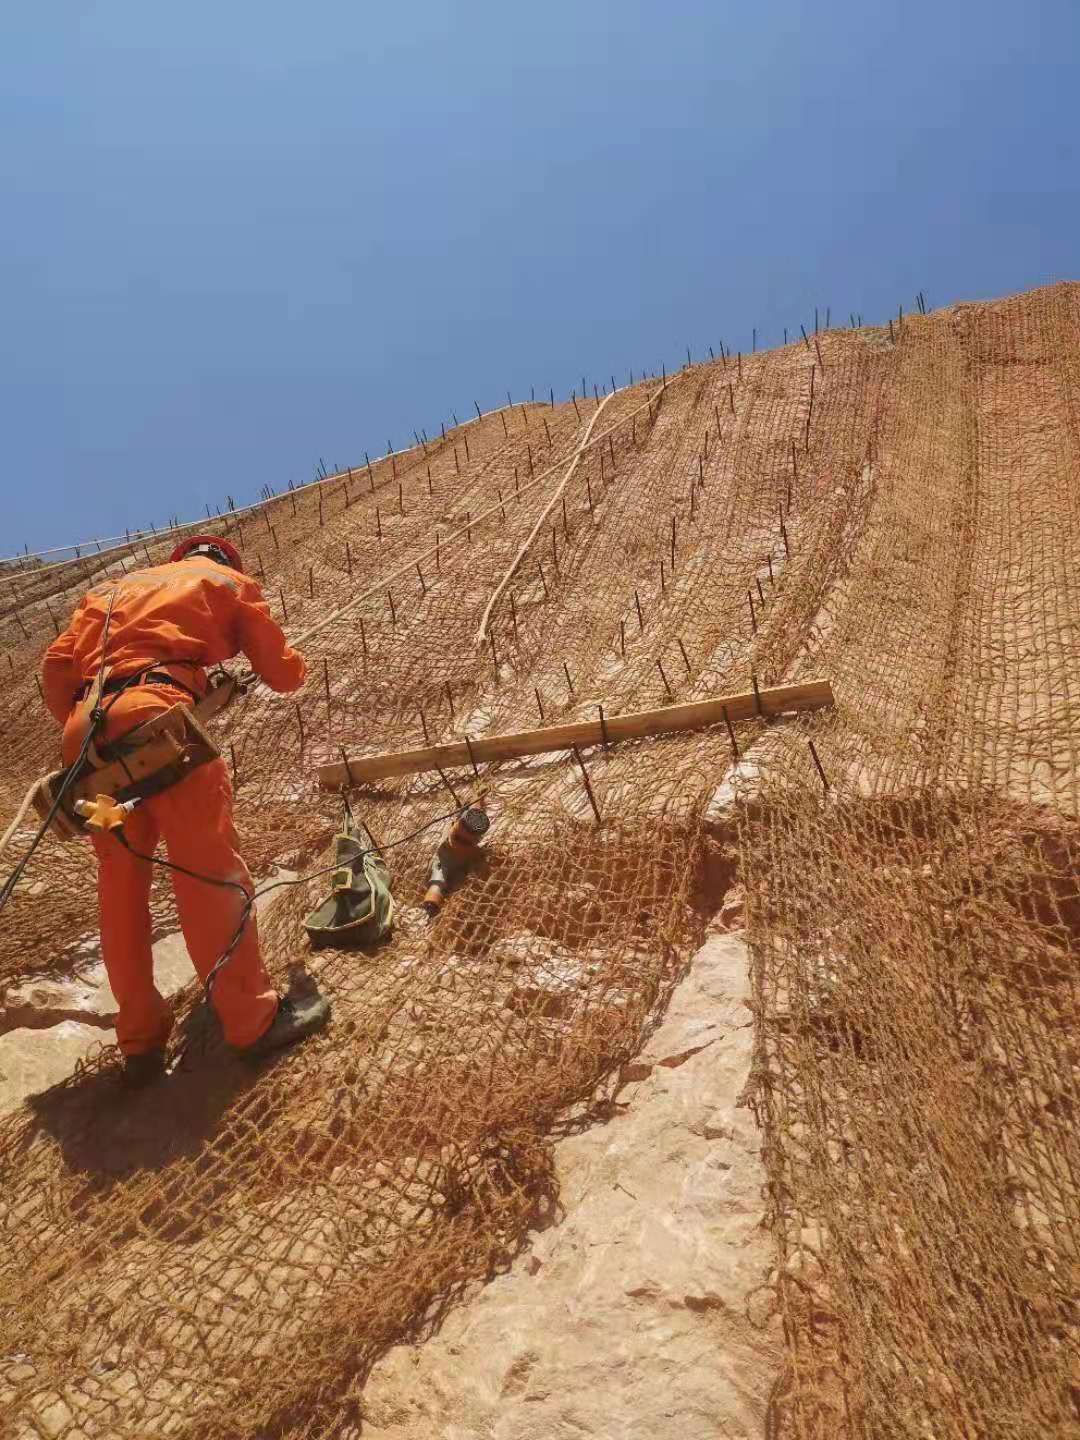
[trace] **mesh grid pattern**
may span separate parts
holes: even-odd
[[[333,1028],[257,1073],[226,1057],[190,990],[183,1064],[167,1083],[135,1098],[118,1094],[111,1051],[1,1125],[0,1408],[15,1435],[346,1435],[360,1420],[367,1367],[394,1340],[423,1334],[464,1288],[508,1264],[532,1226],[555,1206],[552,1135],[604,1108],[689,961],[735,867],[746,894],[758,1050],[746,1097],[761,1125],[787,1362],[772,1403],[773,1432],[797,1437],[1068,1435],[1078,1424],[1077,978],[1080,709],[1080,287],[1061,287],[876,328],[702,366],[595,401],[515,407],[452,430],[444,440],[271,502],[231,530],[291,634],[304,635],[312,674],[296,698],[251,692],[216,727],[235,768],[238,822],[253,869],[317,864],[333,837],[338,803],[314,786],[316,765],[350,755],[597,715],[820,675],[830,677],[839,704],[827,714],[738,726],[739,765],[723,728],[586,754],[603,824],[596,826],[575,765],[563,754],[481,769],[494,823],[486,860],[431,928],[417,909],[437,831],[390,853],[399,916],[392,942],[370,955],[305,950],[298,923],[320,886],[282,890],[261,921],[268,962],[282,984],[312,974],[334,1000]],[[0,697],[8,745],[0,805],[9,814],[57,740],[37,701],[31,668],[98,562],[20,575],[0,630],[12,680]],[[3,919],[0,978],[63,967],[88,931],[94,869],[83,849],[47,845]],[[441,779],[425,774],[359,794],[355,806],[379,842],[405,834],[449,808]],[[569,470],[564,490],[476,641],[485,607]],[[823,791],[807,748],[811,736],[830,785]],[[158,891],[158,925],[172,924],[167,892]]]

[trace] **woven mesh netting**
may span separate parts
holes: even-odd
[[[586,400],[510,408],[227,522],[312,671],[296,698],[253,690],[215,725],[234,770],[238,823],[254,870],[324,864],[341,803],[315,784],[317,766],[368,753],[631,710],[827,675],[836,709],[737,726],[738,763],[725,727],[584,752],[600,823],[572,758],[561,752],[448,776],[459,795],[484,791],[494,821],[484,860],[432,926],[418,910],[437,827],[388,851],[399,909],[392,941],[369,954],[306,949],[299,922],[321,884],[280,889],[260,918],[267,958],[281,985],[319,982],[335,1005],[331,1029],[258,1071],[225,1055],[192,985],[175,1042],[184,1057],[166,1082],[136,1097],[120,1092],[112,1049],[0,1124],[0,1408],[6,1433],[68,1437],[358,1434],[368,1367],[394,1341],[422,1337],[469,1287],[497,1272],[558,1206],[551,1151],[559,1130],[602,1112],[694,953],[733,873],[746,892],[757,1052],[746,1096],[760,1124],[787,1360],[771,1408],[777,1436],[1067,1436],[1080,1424],[1080,1156],[1077,1152],[1080,659],[1080,287],[1062,287],[713,363]],[[0,576],[6,752],[0,815],[57,751],[32,678],[42,648],[88,582],[163,553],[140,547]],[[0,923],[0,983],[72,967],[93,931],[93,868],[84,848],[47,842]],[[353,807],[383,846],[444,815],[454,802],[436,773],[356,790]],[[154,893],[159,932],[175,928],[166,886]]]

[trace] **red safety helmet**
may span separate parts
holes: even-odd
[[[229,540],[213,535],[195,535],[182,540],[175,548],[170,557],[170,562],[176,562],[195,555],[205,556],[242,573],[244,569],[240,552]]]

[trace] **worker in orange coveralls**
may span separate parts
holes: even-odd
[[[68,627],[47,650],[42,669],[45,703],[64,727],[63,752],[66,766],[77,758],[90,720],[85,700],[103,663],[108,669],[101,705],[108,715],[96,742],[106,744],[180,702],[194,705],[207,689],[206,668],[243,652],[262,679],[276,692],[294,691],[304,682],[307,666],[272,619],[258,583],[244,574],[240,554],[228,540],[198,535],[179,544],[169,562],[106,581],[83,598]],[[152,866],[134,855],[112,834],[93,835],[97,855],[102,954],[118,1009],[117,1034],[129,1085],[146,1085],[163,1073],[173,1015],[154,983],[149,902]],[[251,876],[239,852],[232,816],[232,790],[224,761],[218,757],[137,806],[125,821],[124,834],[131,848],[150,856],[163,835],[170,861],[205,875],[240,883],[251,894]],[[254,1058],[306,1036],[327,1023],[330,1005],[320,994],[295,1002],[277,995],[262,963],[254,912],[232,954],[215,977],[211,997],[228,1044]],[[196,970],[204,980],[234,937],[245,900],[238,891],[173,872],[172,878],[182,932]],[[102,647],[110,598],[114,592],[104,657]],[[141,672],[141,677],[121,691],[122,681]]]

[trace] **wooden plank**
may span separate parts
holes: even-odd
[[[606,740],[612,742],[698,729],[722,722],[725,709],[731,721],[830,707],[834,702],[830,681],[822,679],[754,691],[620,715],[610,715],[605,704]],[[370,756],[320,766],[319,784],[327,790],[443,768],[471,765],[469,747],[462,741]],[[500,761],[542,753],[600,744],[605,739],[599,719],[540,728],[524,732],[471,739],[471,751],[477,762]]]

